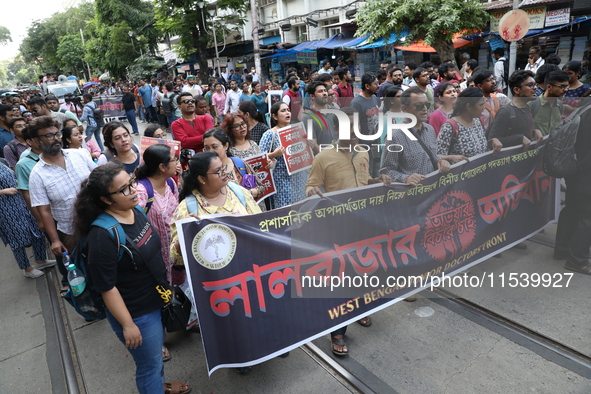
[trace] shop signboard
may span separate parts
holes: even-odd
[[[544,26],[546,15],[546,6],[539,6],[535,7],[522,8],[522,10],[528,14],[530,24],[529,29],[539,29],[544,28]],[[501,19],[508,11],[497,11],[491,13],[490,30],[492,32],[499,32],[499,23]]]
[[[547,27],[560,25],[568,23],[570,20],[570,8],[564,8],[562,9],[554,10],[546,12],[546,16],[545,25]]]
[[[297,52],[296,54],[297,58],[297,62],[300,64],[307,64],[314,65],[318,64],[317,53],[316,51],[304,51],[302,52]]]

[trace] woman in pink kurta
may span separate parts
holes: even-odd
[[[180,173],[180,164],[169,146],[162,144],[156,144],[147,148],[143,156],[144,162],[136,169],[138,204],[143,207],[151,224],[159,233],[161,240],[161,251],[166,267],[168,281],[172,285],[179,285],[185,282],[185,272],[172,268],[172,263],[169,256],[170,244],[170,223],[178,203],[178,188],[172,177]],[[148,193],[151,187],[152,192]]]

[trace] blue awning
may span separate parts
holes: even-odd
[[[382,38],[372,42],[369,42],[368,36],[365,36],[365,40],[357,45],[354,49],[368,49],[382,47],[388,45],[394,44],[399,40],[407,35],[406,31],[404,31],[399,35],[394,32],[393,31],[387,39]]]
[[[333,49],[343,47],[353,47],[363,42],[367,39],[367,36],[352,38],[344,38],[337,34],[329,39],[330,41],[325,44],[322,48]]]
[[[286,50],[280,49],[276,50],[274,54],[267,56],[261,58],[261,59],[265,59],[281,57],[289,56],[291,55],[295,56],[297,51],[293,50],[293,48],[291,49]]]

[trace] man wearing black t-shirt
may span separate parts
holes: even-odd
[[[125,112],[127,119],[131,126],[134,134],[139,135],[139,133],[136,119],[137,107],[135,96],[131,93],[128,86],[123,86],[123,93],[122,101]]]
[[[519,70],[513,73],[509,79],[509,86],[513,94],[513,99],[510,103],[500,108],[495,117],[490,127],[488,135],[489,143],[495,153],[497,153],[504,147],[515,146],[523,144],[524,150],[528,149],[531,142],[534,139],[540,142],[543,136],[540,130],[534,128],[534,124],[532,114],[528,102],[535,99],[535,93],[537,85],[534,79],[534,75],[531,71]]]

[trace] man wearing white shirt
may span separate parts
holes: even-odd
[[[202,91],[201,87],[197,84],[196,83],[196,77],[190,74],[187,78],[187,85],[186,85],[182,88],[182,92],[186,92],[191,93],[194,97],[202,95]]]
[[[226,94],[226,100],[224,110],[224,114],[230,112],[234,113],[238,112],[238,106],[242,92],[238,90],[238,83],[234,80],[230,80],[230,88]]]
[[[259,82],[259,75],[256,71],[255,67],[253,67],[251,68],[252,82]]]
[[[537,46],[532,46],[529,51],[529,54],[528,63],[525,68],[525,70],[527,70],[531,71],[535,74],[540,66],[541,66],[545,63],[544,59],[541,58],[541,50],[540,46],[535,45]]]

